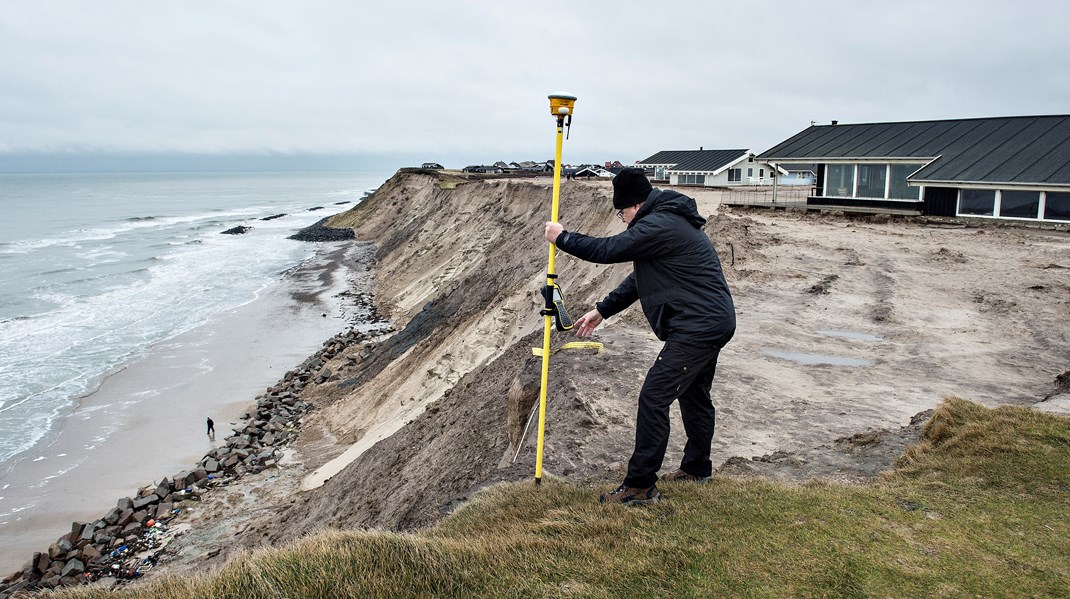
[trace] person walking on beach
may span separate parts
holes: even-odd
[[[208,416],[206,421],[207,427],[207,433],[209,437],[213,437],[215,432],[213,420]]]
[[[633,262],[633,272],[591,310],[574,322],[578,336],[588,337],[600,323],[639,300],[652,329],[664,345],[646,377],[639,395],[634,448],[623,483],[614,491],[600,494],[600,502],[626,505],[652,503],[661,497],[656,485],[668,443],[670,405],[678,399],[687,439],[680,468],[661,477],[664,481],[707,482],[712,476],[711,448],[716,413],[710,395],[719,353],[732,337],[736,328],[734,306],[715,248],[701,228],[707,221],[699,215],[695,201],[677,192],[652,188],[642,169],[630,168],[622,170],[613,180],[613,206],[627,230],[611,237],[597,238],[566,230],[557,222],[546,222],[544,236],[555,247],[582,260],[603,264]]]

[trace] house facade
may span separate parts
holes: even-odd
[[[817,173],[817,164],[808,164],[786,163],[777,165],[788,174],[781,176],[780,183],[784,185],[798,185],[803,186],[808,185],[812,186],[816,183]]]
[[[504,170],[500,167],[496,165],[468,165],[461,170],[464,173],[499,174],[504,173]]]
[[[875,208],[927,215],[1070,222],[1070,116],[1062,115],[880,123],[814,125],[759,155],[758,159],[774,163],[814,163],[817,167],[813,194],[807,198],[807,206],[837,206],[860,209]]]
[[[779,177],[787,173],[766,162],[757,160],[750,151],[745,149],[710,150],[661,151],[643,160],[637,161],[634,165],[653,173],[653,180],[664,181],[671,185],[691,185],[711,187],[727,187],[751,185],[774,185]]]

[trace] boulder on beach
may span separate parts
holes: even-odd
[[[287,239],[316,242],[339,241],[350,240],[355,239],[355,234],[351,228],[342,228],[328,227],[324,224],[328,219],[328,217],[302,229]]]
[[[251,227],[241,226],[237,226],[221,232],[221,234],[234,235],[244,234],[251,230]]]

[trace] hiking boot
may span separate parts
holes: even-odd
[[[662,475],[660,480],[667,482],[687,482],[704,483],[709,482],[712,478],[711,476],[701,477],[695,476],[681,469],[677,469],[676,471]]]
[[[660,494],[655,484],[645,488],[631,487],[623,484],[613,492],[601,494],[599,499],[600,503],[627,505],[639,505],[653,503],[657,502],[660,498]]]

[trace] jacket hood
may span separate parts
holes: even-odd
[[[647,215],[656,212],[670,212],[684,217],[694,228],[700,228],[706,224],[706,219],[699,214],[695,200],[678,192],[669,190],[662,190],[655,188],[639,210],[629,227],[633,225]]]

